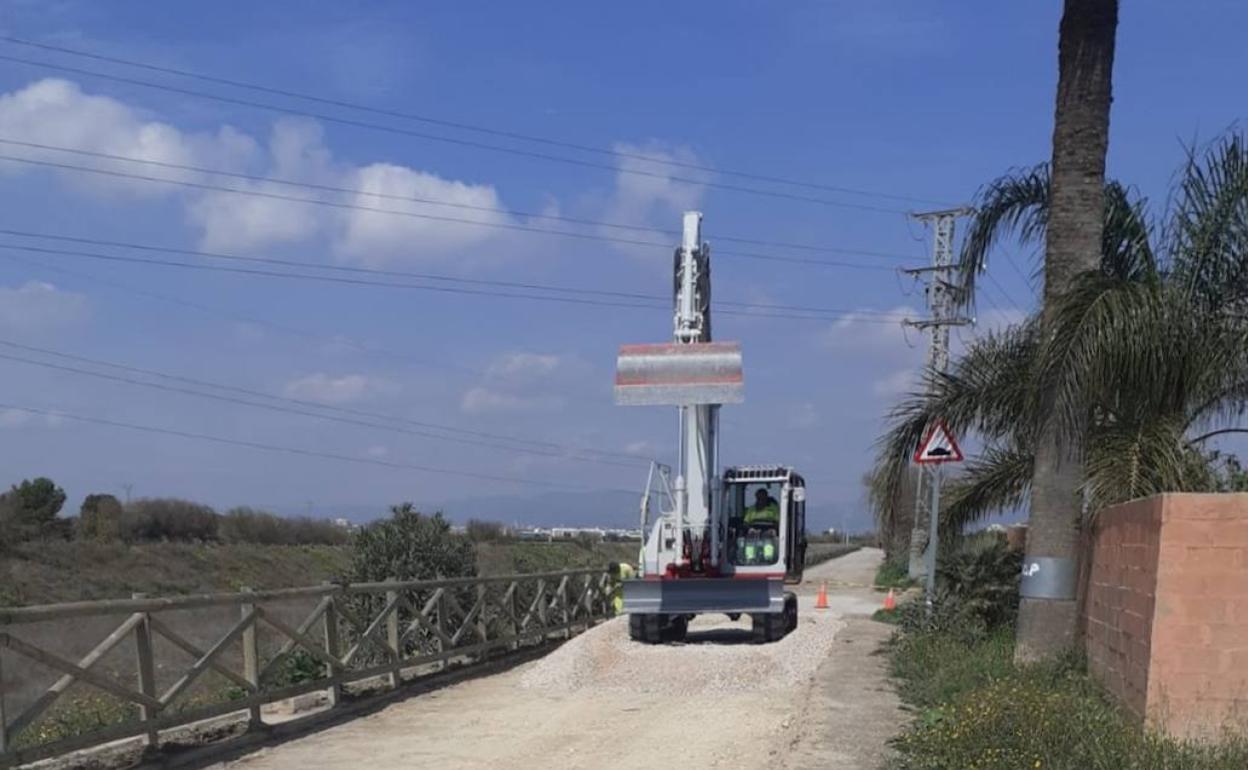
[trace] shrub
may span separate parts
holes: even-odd
[[[488,542],[500,542],[513,539],[510,530],[502,523],[477,519],[469,519],[465,528],[466,536],[475,543]]]
[[[57,517],[66,499],[66,493],[50,479],[42,476],[31,480],[24,480],[0,496],[0,544],[12,544],[38,538],[67,538],[73,529],[69,521]]]
[[[123,537],[130,542],[154,541],[215,542],[218,538],[218,516],[211,507],[190,501],[173,498],[144,498],[135,501],[125,508],[123,518]]]
[[[449,522],[439,513],[429,516],[416,511],[409,502],[391,508],[391,518],[372,522],[361,529],[353,538],[351,573],[348,578],[353,582],[368,582],[396,578],[403,580],[418,580],[448,577],[472,576],[476,574],[476,557],[473,545],[467,536],[453,532]]]
[[[236,507],[226,512],[218,521],[218,536],[223,543],[248,543],[266,545],[343,545],[349,540],[349,532],[329,521],[314,519],[307,517],[285,518],[272,513],[247,507]]]
[[[82,539],[104,542],[114,541],[121,537],[123,513],[122,505],[115,496],[107,494],[93,494],[86,497],[81,506],[77,524],[77,536]]]

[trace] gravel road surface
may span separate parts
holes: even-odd
[[[800,627],[780,643],[749,645],[748,625],[721,617],[700,618],[691,625],[688,644],[651,647],[630,642],[623,618],[607,622],[571,641],[544,658],[500,674],[465,682],[392,704],[383,710],[218,766],[242,770],[346,768],[410,768],[539,770],[652,766],[732,768],[877,768],[884,755],[884,745],[900,718],[895,698],[884,680],[881,660],[872,654],[888,628],[864,619],[880,604],[879,594],[846,585],[868,583],[882,555],[868,548],[807,570],[807,582],[799,587]],[[828,580],[831,609],[813,610],[816,589]]]

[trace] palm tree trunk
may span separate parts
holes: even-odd
[[[1046,243],[1042,324],[1049,328],[1056,303],[1077,274],[1097,268],[1102,247],[1105,163],[1107,150],[1113,64],[1119,0],[1065,0],[1059,35],[1059,70],[1052,157],[1052,178]],[[1078,493],[1081,471],[1078,445],[1060,434],[1052,419],[1042,429],[1036,445],[1023,595],[1018,621],[1016,657],[1027,660],[1055,655],[1074,644],[1077,625],[1076,595],[1078,545],[1082,508]],[[1055,394],[1044,394],[1046,403],[1055,404]]]

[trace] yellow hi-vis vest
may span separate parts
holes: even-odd
[[[760,522],[773,522],[778,523],[779,519],[779,509],[777,503],[773,502],[763,508],[751,507],[746,510],[744,520],[746,524],[750,524]]]
[[[623,606],[623,596],[622,581],[635,578],[635,569],[630,565],[626,563],[620,563],[619,568],[619,575],[612,588],[612,604],[615,616],[621,614]]]

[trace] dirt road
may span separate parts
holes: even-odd
[[[864,550],[808,570],[808,582],[799,588],[802,618],[798,630],[779,643],[751,646],[745,622],[698,618],[685,645],[652,647],[630,643],[622,618],[606,623],[567,643],[547,657],[512,670],[397,702],[381,711],[219,766],[249,770],[366,767],[379,769],[436,767],[451,770],[504,767],[508,770],[660,766],[811,768],[876,768],[898,718],[896,701],[884,682],[879,659],[870,655],[888,628],[862,618],[878,606],[878,594],[842,583],[868,583],[881,556],[877,550]],[[814,611],[814,593],[820,581],[829,580],[830,610]]]

